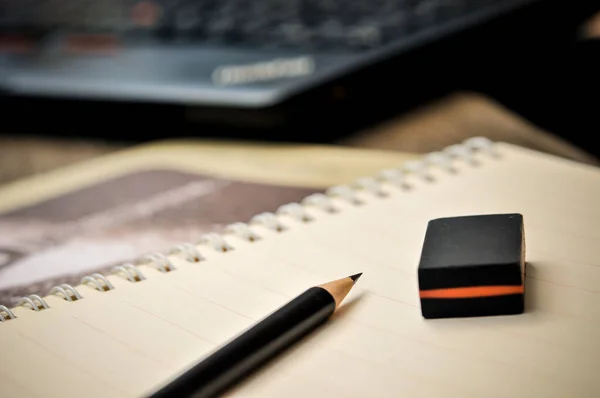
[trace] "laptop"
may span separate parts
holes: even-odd
[[[399,54],[407,53],[452,35],[516,13],[529,6],[545,2],[539,0],[256,0],[0,0],[0,90],[8,94],[101,100],[133,101],[246,108],[261,108],[271,106],[332,80]]]

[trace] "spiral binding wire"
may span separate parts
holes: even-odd
[[[8,319],[15,319],[16,317],[12,311],[10,309],[3,305],[0,305],[0,322],[3,322]]]
[[[82,297],[76,289],[70,285],[66,284],[62,284],[52,287],[49,293],[51,295],[62,295],[64,299],[70,302],[82,299]]]
[[[112,272],[117,275],[123,274],[129,281],[134,283],[139,282],[146,279],[142,272],[139,269],[139,268],[130,263],[126,263],[119,266],[113,267]]]
[[[17,305],[27,306],[35,311],[39,311],[44,310],[49,308],[49,307],[45,300],[38,295],[34,294],[25,297],[21,297]]]
[[[96,289],[102,292],[113,290],[114,286],[112,284],[105,276],[98,273],[91,274],[93,275],[83,277],[80,282],[82,285],[89,284],[93,285],[95,289]]]
[[[353,184],[332,186],[323,193],[310,194],[299,203],[289,203],[278,208],[274,213],[266,212],[252,217],[248,223],[238,222],[228,225],[223,235],[212,233],[202,235],[196,244],[184,243],[174,246],[169,252],[168,256],[177,256],[190,263],[195,263],[207,260],[197,247],[202,246],[224,254],[236,248],[224,239],[226,234],[250,243],[259,242],[262,238],[252,227],[260,226],[277,233],[285,232],[289,227],[283,224],[280,218],[290,219],[304,223],[314,222],[315,217],[307,212],[308,209],[316,209],[327,213],[334,214],[342,211],[336,206],[335,199],[353,206],[365,205],[369,197],[385,198],[391,193],[385,189],[392,188],[408,192],[415,187],[407,181],[406,176],[414,176],[426,182],[435,182],[435,178],[430,173],[432,166],[451,174],[459,173],[452,163],[458,159],[474,167],[480,166],[480,160],[473,155],[483,152],[493,158],[498,158],[499,154],[493,142],[483,137],[473,137],[460,144],[452,145],[439,152],[429,153],[419,160],[405,162],[400,168],[382,170],[374,176],[357,179]],[[127,263],[114,267],[111,273],[134,283],[139,283],[146,279],[137,265],[149,265],[164,273],[171,272],[177,269],[165,254],[155,253],[141,258],[136,265]],[[102,292],[108,292],[116,288],[107,278],[97,272],[81,279],[81,286],[88,286]],[[67,284],[62,284],[53,287],[48,294],[61,297],[69,303],[85,298],[77,289]],[[51,308],[46,301],[37,294],[19,299],[18,306],[25,306],[37,312]],[[0,323],[17,318],[7,306],[0,305]]]
[[[156,254],[151,254],[144,257],[139,261],[139,265],[148,264],[152,266],[162,273],[170,272],[176,269],[172,262],[168,258],[168,257],[161,253],[154,253]]]

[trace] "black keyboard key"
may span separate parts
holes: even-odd
[[[172,27],[169,20],[169,16],[175,3],[174,1],[166,0],[129,0],[129,4],[126,11],[127,20],[124,28],[128,35],[137,38],[161,38],[166,34],[170,33]]]
[[[380,27],[372,25],[355,25],[357,26],[352,26],[347,29],[346,38],[346,42],[351,48],[364,49],[374,48],[381,44],[383,39],[383,33]]]
[[[463,17],[498,3],[502,0],[254,0],[0,0],[0,32],[12,26],[27,27],[31,30],[39,30],[59,28],[68,32],[113,33],[133,39],[140,37],[152,39],[173,37],[180,41],[200,44],[207,43],[230,46],[243,46],[249,48],[265,48],[292,47],[309,51],[318,49],[330,51],[368,50]]]
[[[308,46],[311,42],[314,34],[312,30],[310,30],[300,22],[296,21],[297,22],[285,23],[280,24],[273,32],[273,35],[281,38],[281,46]]]

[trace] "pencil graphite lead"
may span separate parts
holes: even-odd
[[[360,278],[363,273],[361,272],[362,273],[358,273],[349,277],[349,278],[353,280],[354,283],[356,283],[356,281]]]

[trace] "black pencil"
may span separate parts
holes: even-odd
[[[362,274],[357,274],[309,289],[217,351],[201,362],[195,365],[179,377],[153,394],[151,398],[176,397],[191,397],[200,398],[213,397],[223,392],[321,324],[325,322],[334,312]]]

